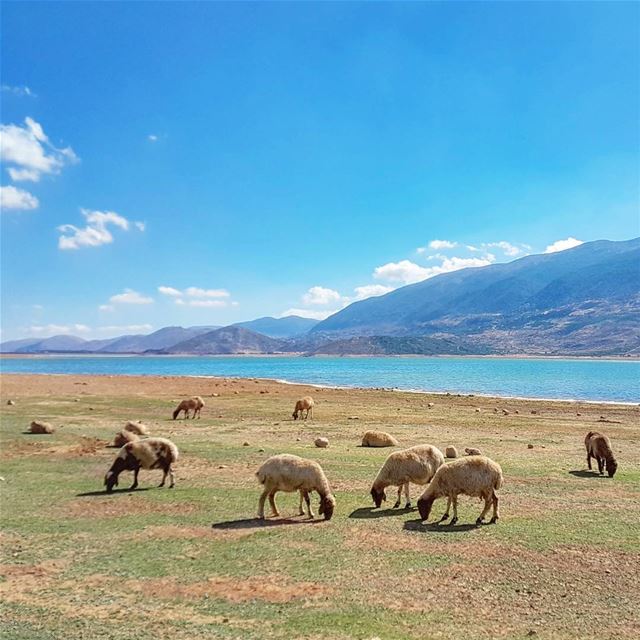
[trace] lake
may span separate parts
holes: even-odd
[[[137,356],[40,356],[34,357],[0,359],[0,369],[3,373],[46,374],[215,376],[269,378],[284,381],[330,386],[396,388],[406,390],[514,397],[640,403],[640,361],[572,359],[416,357],[362,357],[334,358],[218,356],[189,357]]]

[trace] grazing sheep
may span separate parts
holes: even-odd
[[[429,409],[431,409],[435,406],[433,402],[429,402],[427,406],[428,406]]]
[[[316,447],[321,448],[325,448],[329,446],[329,440],[325,437],[319,437],[315,439],[314,443]]]
[[[398,446],[398,442],[396,438],[386,432],[378,431],[368,431],[363,435],[362,442],[362,447],[387,447]]]
[[[309,416],[313,419],[313,414],[314,402],[313,398],[309,396],[306,396],[296,402],[292,418],[297,421],[299,414],[301,418],[304,410],[304,417],[305,421]]]
[[[180,412],[184,411],[185,419],[189,419],[189,411],[193,411],[192,419],[196,419],[196,415],[200,419],[200,413],[205,404],[201,397],[195,396],[181,401],[173,413],[173,418],[174,420],[179,416]]]
[[[447,446],[445,450],[445,454],[446,458],[452,459],[458,457],[458,453],[456,447],[454,446]]]
[[[123,429],[139,436],[146,436],[150,435],[147,427],[141,422],[136,422],[128,421]]]
[[[492,504],[493,506],[493,516],[490,522],[495,523],[499,519],[498,504],[498,498],[495,491],[501,487],[503,482],[502,470],[498,464],[486,457],[480,456],[474,456],[470,458],[462,458],[439,468],[431,482],[418,501],[418,507],[422,520],[428,519],[433,503],[437,498],[446,496],[448,500],[446,513],[441,518],[441,522],[449,518],[449,508],[453,503],[453,517],[450,524],[454,525],[457,521],[457,499],[459,494],[485,499],[484,509],[475,523],[480,525]]]
[[[15,401],[14,401],[10,399],[7,401],[7,405],[9,406],[13,406],[15,405]]]
[[[32,421],[30,425],[30,433],[37,434],[50,434],[54,433],[55,429],[50,423],[41,421]]]
[[[333,514],[336,502],[327,479],[321,467],[317,462],[288,454],[280,454],[269,458],[255,473],[259,481],[265,488],[259,499],[258,517],[264,520],[264,503],[268,496],[273,516],[280,516],[275,501],[275,495],[277,491],[291,492],[298,491],[300,495],[299,514],[304,515],[302,503],[304,498],[306,504],[309,517],[314,517],[310,502],[309,492],[317,491],[320,497],[319,515],[324,515],[324,520],[330,520]]]
[[[468,447],[465,450],[466,455],[471,456],[481,456],[482,454],[480,450],[476,448],[472,448]]]
[[[609,477],[614,477],[618,466],[612,451],[610,441],[608,437],[598,432],[589,432],[585,438],[585,445],[587,452],[587,463],[590,470],[592,469],[591,460],[592,456],[597,461],[599,473],[603,475],[605,467]]]
[[[118,476],[123,471],[134,471],[134,481],[130,489],[135,489],[138,485],[138,474],[140,469],[163,469],[162,481],[159,486],[164,486],[167,475],[171,478],[169,488],[173,488],[175,483],[171,465],[177,461],[179,453],[175,444],[166,438],[147,438],[128,443],[122,447],[110,469],[105,476],[104,483],[109,494],[118,484]]]
[[[121,430],[123,431],[118,432],[114,438],[113,447],[121,447],[130,442],[136,441],[140,439],[137,434],[125,429]]]
[[[393,507],[397,509],[400,505],[402,490],[404,489],[406,501],[405,509],[411,507],[409,488],[410,482],[422,485],[427,484],[434,475],[439,467],[444,464],[444,458],[440,450],[430,445],[418,445],[404,450],[392,453],[386,460],[374,481],[370,492],[376,507],[380,507],[383,500],[386,500],[385,488],[392,485],[398,487],[397,500]]]

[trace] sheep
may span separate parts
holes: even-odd
[[[457,458],[458,454],[457,450],[455,446],[447,446],[445,450],[445,454],[446,458]]]
[[[319,437],[315,439],[314,443],[316,447],[321,448],[325,448],[329,446],[329,440],[325,437]]]
[[[30,425],[30,433],[37,434],[50,434],[54,433],[55,429],[50,423],[41,421],[32,421]]]
[[[454,525],[457,521],[457,499],[459,494],[479,497],[485,500],[484,509],[476,521],[478,525],[482,523],[489,509],[493,504],[493,516],[489,522],[493,524],[499,519],[498,498],[495,491],[502,486],[503,478],[501,467],[495,462],[484,456],[474,456],[467,458],[462,458],[440,467],[437,471],[431,482],[418,501],[418,507],[422,521],[428,519],[433,503],[437,498],[446,496],[448,500],[446,511],[440,521],[446,521],[449,517],[449,508],[453,503],[453,517],[449,524]]]
[[[614,477],[618,466],[612,451],[610,441],[608,437],[598,432],[589,432],[585,438],[585,445],[587,452],[587,463],[590,470],[592,469],[591,460],[592,456],[597,461],[599,473],[603,475],[605,467],[609,477]]]
[[[123,429],[139,436],[146,436],[150,435],[147,427],[141,422],[136,422],[128,421]]]
[[[200,418],[200,413],[205,404],[200,396],[195,396],[181,401],[173,413],[173,420],[177,418],[181,411],[184,411],[185,419],[189,419],[189,411],[193,411],[192,419]]]
[[[313,398],[310,396],[306,396],[296,402],[294,410],[292,416],[294,420],[298,420],[298,415],[302,416],[303,411],[305,412],[304,417],[305,421],[309,416],[313,419],[313,409],[315,404]]]
[[[299,509],[299,515],[305,515],[302,504],[303,498],[306,504],[309,517],[313,519],[314,515],[311,507],[309,493],[316,490],[320,497],[319,514],[324,516],[324,520],[330,520],[333,514],[336,502],[327,479],[321,467],[317,462],[289,454],[279,454],[271,457],[264,462],[256,473],[258,480],[265,487],[259,499],[258,518],[264,519],[264,503],[268,496],[273,516],[280,516],[275,501],[275,495],[277,491],[293,492],[298,491],[300,496]]]
[[[171,478],[169,488],[173,488],[175,484],[173,471],[171,465],[177,461],[179,453],[175,444],[166,438],[147,438],[125,444],[121,449],[111,467],[105,476],[104,483],[107,493],[112,492],[114,486],[118,486],[118,476],[123,471],[134,471],[134,481],[129,490],[137,489],[138,483],[138,474],[140,469],[163,469],[162,481],[159,486],[164,486],[167,475]]]
[[[366,431],[362,438],[362,447],[389,447],[398,446],[398,442],[396,438],[386,432],[378,431]]]
[[[409,488],[410,482],[422,485],[427,484],[434,475],[439,467],[444,464],[444,458],[440,450],[430,445],[418,445],[401,451],[395,452],[388,456],[385,462],[374,480],[370,493],[377,509],[381,506],[382,501],[386,499],[385,488],[390,485],[398,486],[397,500],[393,508],[398,508],[400,504],[402,491],[404,489],[406,500],[405,508],[411,508]]]
[[[124,429],[117,433],[114,438],[113,445],[115,447],[121,447],[130,442],[136,441],[140,439],[138,435],[126,429]]]
[[[479,450],[480,449],[467,447],[465,450],[466,455],[471,456],[478,456],[482,455],[481,451]]]

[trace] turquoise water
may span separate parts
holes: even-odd
[[[238,356],[220,357],[97,356],[47,356],[4,359],[0,362],[0,370],[5,373],[35,373],[113,375],[166,375],[199,376],[256,377],[331,386],[396,388],[408,390],[490,395],[495,396],[626,402],[640,402],[640,361],[550,359],[424,358],[369,357],[363,358],[246,357]]]

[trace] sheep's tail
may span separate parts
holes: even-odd
[[[494,490],[496,490],[500,489],[503,485],[504,482],[503,473],[498,473],[494,483]]]

